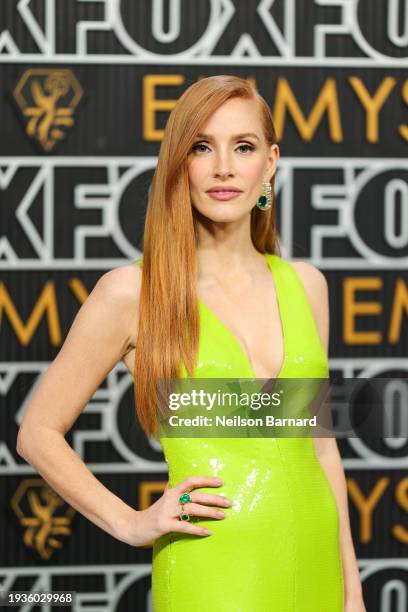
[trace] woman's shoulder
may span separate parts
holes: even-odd
[[[133,262],[106,271],[99,279],[97,283],[100,292],[104,295],[106,300],[115,304],[115,311],[121,318],[124,324],[128,328],[129,344],[130,347],[135,345],[137,334],[139,315],[139,304],[142,276],[142,271],[141,267]]]
[[[327,279],[324,274],[319,268],[307,261],[295,261],[285,260],[298,277],[303,286],[318,328],[323,343],[327,351],[329,329],[329,291]]]
[[[300,260],[293,261],[288,259],[283,260],[294,269],[305,286],[311,291],[321,291],[327,284],[326,278],[322,271],[315,265],[307,261],[298,261]]]
[[[273,254],[269,253],[268,256],[274,260],[274,265],[283,271],[286,269],[290,272],[295,272],[296,276],[300,279],[306,290],[311,293],[316,291],[319,292],[324,291],[327,287],[327,283],[325,275],[321,272],[319,268],[307,261],[295,260],[288,259],[277,253]]]
[[[138,302],[140,294],[142,275],[142,268],[134,262],[131,262],[114,268],[104,273],[97,282],[104,285],[105,290],[109,292],[116,297],[125,301]]]

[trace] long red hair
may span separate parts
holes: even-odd
[[[276,144],[276,134],[270,109],[265,100],[248,80],[232,75],[216,75],[198,80],[181,95],[171,113],[167,122],[149,195],[144,229],[142,279],[139,308],[139,320],[134,371],[135,404],[139,421],[146,434],[157,438],[158,427],[156,382],[160,379],[180,378],[181,359],[189,375],[194,375],[199,342],[200,322],[197,298],[196,231],[195,211],[190,199],[187,158],[196,135],[214,112],[230,98],[239,97],[256,100],[265,139],[269,145]],[[251,238],[258,252],[280,253],[276,221],[275,173],[271,180],[272,194],[272,208],[262,211],[255,205],[251,212]]]

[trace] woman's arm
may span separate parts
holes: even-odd
[[[345,591],[345,604],[347,612],[365,612],[362,596],[362,587],[352,538],[349,514],[346,480],[341,458],[335,438],[314,438],[316,453],[328,479],[336,499],[339,516],[339,528]],[[319,269],[306,262],[299,262],[294,264],[305,287],[322,341],[327,355],[329,343],[329,306],[328,285],[325,277]]]
[[[317,454],[322,467],[326,474],[336,498],[339,513],[340,529],[340,538],[345,589],[345,601],[346,605],[353,601],[362,599],[362,587],[359,575],[359,571],[352,539],[348,507],[347,488],[344,470],[335,438],[318,438],[317,441]],[[361,608],[362,612],[365,608]]]
[[[66,441],[65,436],[107,375],[127,351],[137,333],[138,305],[141,277],[140,267],[133,264],[112,270],[102,275],[76,315],[61,350],[41,378],[36,387],[24,414],[17,438],[17,452],[40,473],[43,478],[64,500],[94,523],[118,539],[122,539],[122,527],[138,520],[139,513],[110,491],[93,475],[79,456]]]

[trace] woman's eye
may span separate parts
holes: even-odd
[[[251,151],[254,150],[254,146],[253,146],[249,144],[243,144],[238,147],[240,148],[245,147],[249,147],[250,152]]]
[[[249,148],[249,151],[253,151],[255,147],[253,145],[247,144],[241,144],[243,145],[239,145],[238,149],[241,149],[246,147]],[[192,150],[195,151],[200,147],[209,148],[203,143],[199,143],[194,145],[193,144]],[[202,152],[202,149],[201,150]]]
[[[202,144],[195,144],[192,148],[193,151],[197,150],[198,147],[206,147],[206,145]]]

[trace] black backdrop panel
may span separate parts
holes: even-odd
[[[132,548],[114,539],[72,509],[48,489],[39,475],[15,453],[16,434],[26,405],[39,378],[59,350],[76,313],[102,272],[140,257],[147,196],[168,114],[181,93],[199,78],[215,74],[233,74],[252,79],[272,108],[281,153],[276,185],[279,228],[286,258],[310,261],[325,273],[330,289],[330,368],[335,376],[396,376],[408,370],[407,277],[408,258],[407,115],[407,2],[386,0],[278,0],[268,3],[242,0],[118,1],[40,0],[0,2],[0,294],[1,298],[0,457],[0,584],[13,590],[34,589],[39,578],[52,590],[74,590],[105,610],[151,612],[151,547]],[[408,594],[407,444],[373,446],[365,439],[338,440],[347,478],[351,522],[368,612],[402,612]],[[102,483],[136,508],[142,509],[158,498],[168,480],[161,448],[143,435],[135,418],[131,378],[122,362],[113,369],[67,435],[68,441]],[[48,536],[38,539],[41,522],[29,500],[34,498],[49,507]],[[365,302],[366,310],[355,316],[356,302]],[[64,527],[53,539],[51,529],[60,524]]]

